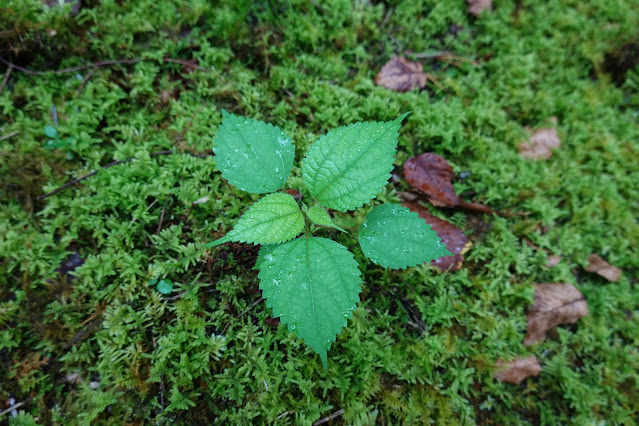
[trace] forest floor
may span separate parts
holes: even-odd
[[[64,8],[38,0],[4,0],[0,6],[0,414],[16,424],[252,424],[636,424],[639,420],[639,39],[639,4],[636,0],[550,1],[501,1],[475,17],[463,1],[282,0],[210,2],[203,0],[71,1]],[[469,242],[450,269],[427,265],[392,271],[365,261],[354,233],[320,230],[352,250],[363,274],[361,301],[329,352],[326,372],[316,354],[276,319],[261,297],[255,263],[259,247],[231,242],[208,250],[202,245],[226,234],[256,197],[231,186],[221,176],[211,149],[224,110],[280,126],[296,145],[295,165],[287,187],[304,192],[300,165],[307,148],[328,130],[357,121],[390,121],[411,110],[400,131],[393,177],[374,203],[411,201],[463,233]],[[422,153],[438,153],[453,169],[452,189],[467,202],[486,206],[485,210],[438,202],[410,187],[403,173],[403,162]],[[395,78],[412,83],[404,93],[375,83],[382,66],[398,55],[412,65]],[[543,300],[541,283],[565,284],[573,298]],[[551,323],[543,337],[524,344],[534,314]],[[516,359],[535,364],[514,380],[501,370]],[[368,209],[334,214],[336,222],[361,223]],[[561,318],[547,317],[540,303],[559,308]],[[564,309],[577,303],[582,311],[573,317]]]

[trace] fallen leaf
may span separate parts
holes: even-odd
[[[470,248],[472,244],[459,228],[451,223],[436,217],[429,213],[426,209],[416,202],[404,201],[400,204],[414,212],[418,213],[419,217],[425,220],[442,240],[446,247],[453,255],[439,258],[431,261],[431,265],[437,268],[441,271],[455,271],[460,269],[464,259],[463,256]]]
[[[394,57],[382,67],[374,80],[376,84],[398,92],[406,92],[416,88],[422,88],[426,86],[428,78],[426,74],[423,70],[423,66],[419,63],[409,61],[402,57]]]
[[[565,283],[545,283],[541,284],[535,284],[534,303],[527,315],[528,323],[526,336],[523,343],[526,347],[544,339],[547,331],[561,324],[565,324],[574,323],[589,313],[587,303],[582,293],[572,285]]]
[[[607,262],[597,254],[591,254],[588,258],[588,264],[585,269],[588,272],[592,272],[596,273],[611,282],[618,282],[622,271],[621,269],[612,265]]]
[[[513,384],[518,384],[528,377],[538,376],[541,371],[541,367],[535,355],[524,358],[519,358],[506,362],[499,359],[495,365],[501,369],[493,375],[495,378],[500,381]]]
[[[546,267],[551,268],[556,266],[560,263],[561,259],[561,257],[557,255],[551,255],[547,257],[546,263]]]
[[[418,156],[409,158],[403,165],[403,169],[405,178],[410,185],[427,196],[432,204],[436,206],[453,207],[459,207],[478,212],[491,214],[493,211],[489,207],[476,203],[467,203],[458,197],[452,184],[454,173],[451,166],[444,158],[437,154],[433,153],[424,153]]]
[[[403,168],[405,178],[410,185],[428,196],[430,201],[436,206],[456,206],[460,203],[451,181],[454,177],[454,173],[449,163],[442,157],[433,153],[424,153],[418,156],[409,158],[404,164]]]
[[[542,128],[535,131],[527,142],[522,142],[519,146],[520,155],[525,158],[534,160],[545,159],[549,159],[552,154],[552,150],[560,147],[560,141],[555,128]]]
[[[468,12],[475,16],[479,16],[485,9],[492,10],[492,0],[467,0],[467,8]]]
[[[265,323],[269,326],[273,327],[277,327],[280,323],[280,318],[267,317],[265,320]]]

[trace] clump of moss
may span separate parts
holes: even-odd
[[[614,54],[639,25],[636,1],[594,1],[573,6],[557,0],[527,4],[505,1],[477,19],[467,13],[465,1],[323,2],[229,2],[213,7],[210,2],[161,0],[84,2],[77,15],[30,0],[9,2],[8,9],[25,11],[4,27],[17,32],[1,56],[34,71],[82,66],[109,59],[141,59],[60,74],[29,75],[14,67],[0,96],[0,168],[0,374],[0,401],[25,401],[17,421],[62,424],[73,422],[198,422],[310,424],[337,411],[346,424],[397,423],[632,423],[637,416],[639,356],[628,347],[639,338],[639,299],[634,288],[639,268],[636,180],[639,131],[632,106],[636,67],[626,71],[621,89],[596,75],[608,52],[618,70],[631,65],[634,54]],[[415,152],[433,151],[448,158],[455,172],[469,171],[454,189],[509,215],[501,217],[474,216],[454,211],[440,212],[469,235],[474,245],[460,271],[440,274],[425,265],[400,273],[369,265],[361,274],[367,284],[350,326],[340,335],[326,373],[300,342],[274,321],[260,299],[256,274],[251,268],[256,250],[240,244],[209,252],[200,246],[231,227],[254,197],[225,185],[210,150],[222,109],[278,124],[297,143],[296,165],[311,142],[331,128],[357,120],[391,120],[405,110],[413,110],[400,139],[397,166]],[[572,282],[585,294],[591,314],[576,325],[558,328],[532,349],[521,346],[534,282]],[[379,67],[397,53],[426,53],[449,50],[470,61],[427,67],[439,83],[420,92],[394,93],[372,84]],[[562,145],[547,162],[530,162],[520,158],[516,146],[527,137],[525,126],[542,127],[554,116]],[[537,355],[543,367],[541,375],[515,387],[493,380],[493,362],[525,354]],[[619,283],[605,283],[582,269],[590,253],[598,253],[625,271]],[[53,124],[52,106],[56,106],[59,134],[73,136],[71,161],[58,152],[44,150],[44,126]],[[74,252],[84,261],[67,277],[58,267]],[[395,202],[406,184],[394,181],[379,198]],[[172,294],[162,295],[148,281],[167,278],[175,284]],[[50,197],[36,197],[96,170],[96,174]],[[545,250],[562,255],[562,263],[547,269]],[[304,190],[297,167],[287,186]],[[355,236],[335,235],[345,246],[356,246]],[[356,225],[362,214],[356,210],[349,219]]]

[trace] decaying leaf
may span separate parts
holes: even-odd
[[[467,8],[468,12],[475,16],[479,16],[485,9],[492,10],[492,0],[467,0]]]
[[[436,206],[455,206],[459,204],[459,200],[451,182],[454,177],[454,173],[449,163],[442,157],[433,153],[424,153],[418,156],[409,158],[403,165],[404,175],[408,183],[419,191],[427,195],[432,204]]]
[[[541,371],[541,367],[535,355],[524,358],[519,358],[506,362],[499,359],[495,365],[500,369],[493,375],[496,379],[506,383],[517,384],[521,383],[525,378],[538,376]]]
[[[295,201],[299,201],[303,198],[303,194],[299,191],[291,188],[292,189],[288,189],[285,191],[295,199]]]
[[[527,315],[528,322],[527,331],[523,344],[527,346],[531,345],[544,339],[547,331],[561,324],[565,324],[574,323],[589,313],[587,302],[581,292],[572,285],[565,283],[543,283],[541,284],[535,284],[534,303]]]
[[[433,153],[424,153],[418,156],[409,158],[404,164],[403,169],[405,178],[409,184],[419,191],[427,196],[432,204],[436,206],[455,207],[459,207],[482,213],[493,213],[489,207],[475,203],[467,203],[458,197],[452,184],[454,173],[451,166],[444,158],[437,154]]]
[[[520,144],[519,149],[521,155],[525,158],[534,160],[545,159],[549,159],[552,154],[552,150],[560,147],[560,141],[555,128],[542,128],[535,131],[529,139],[529,140]]]
[[[382,67],[374,80],[376,84],[398,92],[406,92],[418,88],[422,88],[426,86],[428,78],[426,74],[423,70],[423,66],[419,63],[409,61],[402,57],[394,57]]]
[[[557,255],[549,255],[546,260],[546,267],[551,268],[557,266],[561,261],[561,256]]]
[[[417,213],[420,217],[426,221],[440,238],[446,247],[454,255],[446,256],[431,261],[431,265],[437,268],[441,271],[455,271],[460,269],[463,262],[463,256],[470,248],[472,244],[459,228],[451,223],[436,217],[429,213],[426,209],[416,202],[407,201],[403,201],[402,205]]]
[[[618,282],[622,271],[621,269],[612,265],[607,262],[597,254],[591,254],[588,258],[588,264],[585,269],[588,272],[592,272],[596,273],[611,282]]]

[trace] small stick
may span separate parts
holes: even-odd
[[[313,423],[313,426],[318,426],[323,424],[338,417],[343,415],[344,413],[344,409],[341,409]]]
[[[380,28],[383,28],[387,23],[394,12],[394,8],[392,7],[391,7],[385,16],[381,24],[380,23]]]
[[[290,413],[289,411],[285,411],[285,412],[281,414],[276,417],[276,420],[278,420],[286,416]]]
[[[30,70],[15,64],[9,62],[4,59],[5,58],[0,57],[0,61],[9,67],[11,67],[23,72],[24,72],[30,75],[39,75],[39,73],[38,72],[34,72]]]
[[[238,317],[240,317],[246,314],[257,305],[264,300],[263,297],[258,298],[260,299],[255,300],[249,308],[241,313],[240,313]]]
[[[166,205],[166,199],[165,201],[162,210],[159,222],[159,224],[156,231],[156,235],[158,235],[161,230],[165,213]]]
[[[145,61],[152,61],[155,59],[145,58],[133,58],[129,59],[107,60],[96,62],[90,64],[51,71],[55,74],[62,74],[76,72],[98,67],[115,65],[120,64],[133,64]],[[6,65],[28,74],[36,76],[43,75],[49,71],[33,71],[21,66],[12,63],[6,60],[2,57],[0,57],[0,61]],[[201,67],[200,65],[191,63],[184,60],[171,58],[161,58],[162,62],[169,63],[175,63],[200,70],[205,72],[205,68]]]
[[[117,160],[113,161],[98,169],[79,178],[74,179],[71,181],[46,194],[38,196],[37,200],[41,200],[58,193],[63,190],[76,184],[88,178],[97,174],[101,170],[105,169],[121,164],[129,162],[133,160],[133,158],[129,158],[124,160]],[[163,155],[169,155],[175,152],[171,150],[167,150],[149,154],[151,157]]]
[[[446,60],[471,63],[475,64],[476,62],[475,60],[469,59],[462,56],[458,55],[453,52],[449,51],[440,51],[442,52],[422,53],[408,53],[408,55],[414,58],[419,59],[424,59],[428,60],[432,59],[437,60]]]
[[[0,141],[7,139],[8,139],[21,133],[19,131],[15,131],[10,133],[9,133],[0,137]]]
[[[478,213],[491,214],[495,213],[494,212],[491,208],[482,204],[476,203],[468,203],[462,200],[461,199],[457,207],[461,208]]]
[[[326,9],[319,4],[316,0],[309,0],[309,2],[315,6],[322,14],[326,14],[328,13]]]
[[[1,94],[4,88],[7,83],[10,76],[14,67],[11,65],[9,65],[6,73],[2,81],[2,83],[0,83],[0,94]]]
[[[28,402],[30,400],[25,400],[27,401],[20,402],[12,406],[1,412],[0,413],[0,418],[22,406]]]
[[[94,68],[86,74],[81,83],[81,84],[77,90],[77,95],[80,95],[84,87],[88,81],[96,71],[96,68]]]

